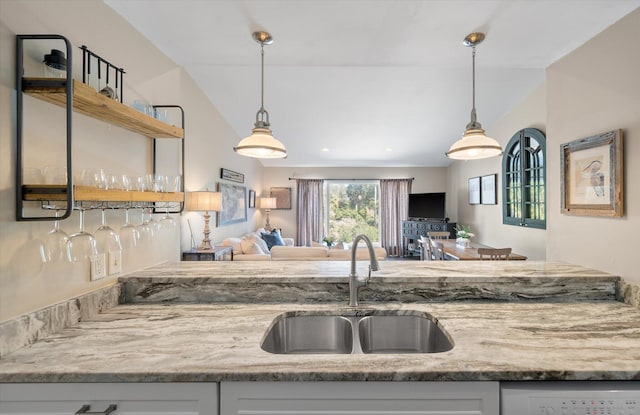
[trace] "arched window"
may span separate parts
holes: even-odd
[[[532,128],[526,128],[515,133],[506,146],[502,161],[503,205],[503,223],[513,225],[546,229],[546,140],[544,134],[539,130]]]

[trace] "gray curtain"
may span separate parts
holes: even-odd
[[[297,187],[297,224],[296,243],[300,246],[312,246],[312,242],[319,242],[323,237],[324,229],[323,222],[324,218],[323,211],[324,207],[323,188],[324,181],[319,179],[296,179]]]
[[[411,192],[412,179],[384,179],[380,180],[381,198],[381,246],[386,248],[388,256],[401,256],[403,243],[402,228],[402,221],[408,219],[408,196]]]

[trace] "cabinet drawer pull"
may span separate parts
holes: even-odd
[[[88,405],[83,405],[74,415],[82,414],[101,415],[108,415],[115,411],[117,409],[117,405],[111,403],[105,411],[99,412],[89,412],[92,406]]]

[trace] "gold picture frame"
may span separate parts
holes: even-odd
[[[623,133],[621,129],[566,143],[561,145],[561,176],[561,210],[563,214],[569,215],[623,217]]]

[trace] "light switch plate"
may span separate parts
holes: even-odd
[[[109,251],[108,256],[108,275],[113,275],[122,272],[122,251],[118,250],[113,251]]]
[[[100,279],[106,277],[106,261],[104,252],[93,256],[90,259],[90,278],[92,281]]]

